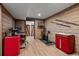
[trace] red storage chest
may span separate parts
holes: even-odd
[[[20,52],[20,36],[9,36],[11,37],[7,36],[4,38],[4,56],[17,56]]]
[[[75,36],[73,35],[63,34],[59,33],[55,35],[56,47],[57,48],[65,52],[66,53],[70,53],[74,52],[75,46]]]

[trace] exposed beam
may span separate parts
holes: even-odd
[[[29,21],[38,20],[43,21],[44,19],[35,18],[31,17],[26,17],[26,20]]]
[[[25,21],[27,20],[19,19],[15,19],[15,21]]]

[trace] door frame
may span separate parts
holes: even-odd
[[[26,20],[25,23],[25,27],[28,27],[27,26],[26,23],[28,21],[34,21],[34,40],[35,38],[35,20],[33,19],[31,20]],[[27,28],[25,28],[25,33],[26,31],[26,29]],[[27,37],[27,36],[26,35],[26,37]]]

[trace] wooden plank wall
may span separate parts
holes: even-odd
[[[77,24],[79,24],[79,4],[76,4],[71,7],[53,16],[52,16],[45,21],[45,25],[47,30],[51,31],[51,39],[49,40],[55,41],[55,33],[61,32],[70,34],[74,34],[75,36],[75,38],[76,42],[75,40],[76,47],[75,48],[78,53],[79,53],[79,26],[74,25],[70,24],[62,23],[64,22],[58,22],[61,24],[65,24],[69,26],[70,26],[70,28],[58,25],[57,25],[53,23],[50,22],[57,22],[55,20],[57,19],[69,22]]]
[[[2,9],[0,4],[0,57],[2,54],[2,19],[1,14],[3,13],[1,11]]]
[[[15,22],[16,26],[17,27],[21,27],[22,31],[22,32],[26,32],[25,29],[26,29],[25,24],[26,21],[22,20],[18,20]]]
[[[2,26],[3,32],[5,32],[10,28],[14,28],[15,27],[15,23],[12,17],[8,16],[4,13],[2,13]]]
[[[14,19],[11,15],[5,8],[1,3],[0,6],[0,55],[2,55],[2,46],[3,48],[2,43],[2,33],[5,32],[10,28],[15,27],[15,23]]]
[[[2,43],[2,33],[5,32],[10,28],[15,27],[15,22],[13,17],[12,16],[1,3],[0,6],[0,55],[2,55],[2,46],[3,48]]]
[[[39,20],[35,20],[35,39],[41,39],[42,37],[42,33],[40,33],[44,30],[39,28],[38,29],[39,24],[40,23],[38,22],[43,22]],[[41,23],[41,24],[42,24],[43,23]]]

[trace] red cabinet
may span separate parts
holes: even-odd
[[[10,36],[12,37],[6,36],[4,39],[4,56],[15,56],[19,55],[20,51],[20,36]]]
[[[74,35],[62,34],[56,34],[55,37],[56,44],[56,48],[57,48],[65,52],[66,53],[70,53],[74,52],[75,44],[75,36]]]
[[[61,35],[57,34],[54,36],[56,36],[56,40],[55,38],[56,44],[56,48],[61,49]]]

